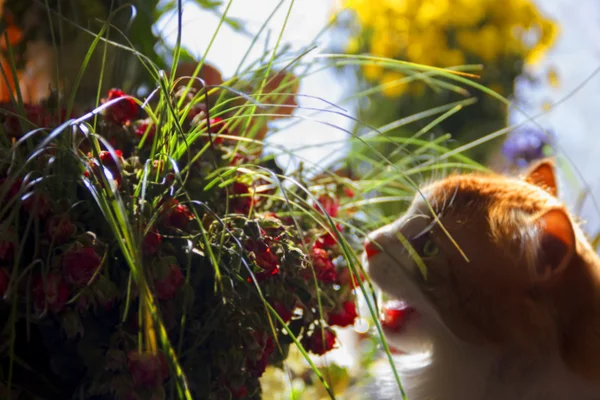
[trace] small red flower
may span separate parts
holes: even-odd
[[[42,275],[36,275],[33,279],[33,284],[32,291],[35,305],[38,310],[43,310],[46,306],[51,312],[58,313],[63,309],[69,296],[69,290],[67,285],[58,274],[48,273],[43,280]]]
[[[335,267],[326,250],[318,248],[313,247],[310,257],[318,280],[325,283],[331,283],[335,282],[336,278],[336,271]],[[312,272],[308,270],[307,275],[308,279],[312,276]]]
[[[223,135],[227,135],[229,134],[228,130],[223,121],[221,117],[216,117],[209,120],[210,127],[209,132],[212,134],[213,142],[216,145],[223,143],[223,138],[220,136],[214,136],[219,133]]]
[[[168,376],[168,369],[166,359],[163,353],[159,352],[155,354],[147,352],[132,351],[128,353],[127,360],[128,369],[131,376],[136,387],[147,387],[152,388],[161,384]]]
[[[313,353],[318,355],[322,355],[334,348],[336,340],[336,334],[332,329],[328,328],[321,329],[320,327],[316,327],[312,334],[303,338],[302,343],[305,348]]]
[[[119,150],[115,150],[114,152],[117,158],[116,160],[109,151],[102,151],[98,154],[104,168],[109,170],[114,180],[120,185],[122,178],[119,168],[119,164],[123,164],[123,153]]]
[[[157,297],[161,300],[165,300],[172,299],[175,295],[177,291],[184,283],[184,278],[178,265],[176,264],[170,264],[167,268],[168,270],[164,277],[163,277],[154,281]]]
[[[190,220],[194,218],[188,207],[179,203],[178,199],[169,199],[163,206],[163,216],[166,227],[173,227],[182,230],[186,228]]]
[[[110,101],[119,98],[124,98],[121,100],[116,102],[105,110],[105,118],[119,125],[123,125],[129,122],[129,121],[137,118],[139,110],[137,103],[132,98],[126,97],[126,95],[121,89],[111,89],[108,93],[108,98],[102,102]]]
[[[350,188],[348,187],[344,187],[343,189],[345,196],[349,198],[353,198],[355,195],[354,191]]]
[[[314,244],[315,247],[323,249],[327,249],[332,247],[336,245],[337,243],[337,238],[334,233],[330,233],[328,232],[320,236]],[[339,224],[336,224],[337,231],[341,233],[343,230],[343,226]]]
[[[338,199],[329,195],[320,195],[317,200],[328,215],[333,218],[337,217],[339,211],[340,203]],[[320,213],[323,210],[316,204],[314,206]]]
[[[262,348],[262,352],[258,355],[256,360],[247,359],[247,365],[246,365],[248,369],[254,377],[260,378],[265,371],[268,365],[270,356],[275,351],[275,345],[273,339],[270,335],[258,332],[256,332],[255,337],[257,342]]]
[[[235,398],[240,399],[245,397],[248,395],[248,391],[246,387],[242,385],[235,387],[231,385],[226,385],[229,390],[233,398]]]
[[[245,247],[248,252],[253,252],[256,264],[265,272],[258,272],[254,273],[256,280],[260,282],[279,273],[279,258],[263,240],[257,240],[249,238],[245,243]],[[252,282],[252,278],[248,278],[248,282]]]
[[[22,184],[22,179],[16,179],[12,180],[7,178],[2,178],[4,179],[0,179],[0,201],[7,202],[19,194]],[[6,188],[5,185],[9,185],[10,183],[10,187]]]
[[[273,310],[274,309],[280,317],[285,323],[289,322],[294,314],[295,306],[293,307],[287,307],[284,303],[283,301],[277,300],[272,303]]]
[[[349,268],[342,268],[338,275],[337,283],[341,285],[349,285],[350,289],[354,289],[355,287],[359,286],[359,282],[364,282],[365,278],[362,272],[358,270],[359,274],[358,279],[357,276],[352,274]]]
[[[61,215],[54,216],[47,221],[46,226],[46,234],[48,238],[54,242],[54,244],[60,244],[64,243],[75,233],[76,229],[75,225],[71,221],[69,217],[65,214]]]
[[[262,240],[247,239],[246,244],[246,249],[249,251],[254,253],[256,263],[258,266],[266,271],[271,271],[279,267],[279,260],[276,254],[273,253],[268,245]]]
[[[24,200],[22,204],[25,210],[31,215],[38,218],[42,218],[46,216],[50,210],[50,202],[47,197],[43,194],[39,193],[33,193]]]
[[[13,227],[4,225],[0,227],[0,261],[12,261],[14,257],[18,238]]]
[[[137,136],[138,136],[140,140],[145,136],[145,143],[151,143],[156,133],[156,126],[148,119],[141,122],[136,128],[135,132]]]
[[[8,271],[4,268],[0,268],[0,299],[3,298],[6,293],[10,281],[10,277]]]
[[[84,285],[88,284],[98,269],[101,265],[102,260],[101,258],[92,247],[86,247],[76,248],[72,248],[63,255],[62,264],[66,279],[71,283],[77,285]]]
[[[143,250],[146,255],[153,255],[157,253],[162,243],[162,238],[157,229],[153,227],[148,232],[145,236],[143,240]]]
[[[329,325],[336,325],[342,327],[353,325],[357,317],[357,312],[355,303],[351,301],[345,301],[342,305],[342,309],[335,313],[329,313],[328,316],[327,321]]]
[[[250,194],[250,190],[249,186],[243,183],[239,182],[234,182],[232,186],[230,204],[234,213],[243,214],[248,214],[251,208],[255,202],[252,195]]]

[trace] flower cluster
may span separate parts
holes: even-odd
[[[119,89],[111,89],[96,112],[100,116],[94,136],[89,134],[90,125],[75,127],[67,140],[46,141],[48,129],[38,129],[25,136],[33,127],[55,128],[66,120],[66,116],[41,106],[27,106],[24,125],[8,107],[0,108],[0,119],[9,138],[21,139],[3,148],[0,157],[0,303],[17,305],[0,309],[4,316],[16,321],[17,337],[33,337],[33,345],[16,344],[15,353],[22,361],[52,366],[39,371],[43,381],[57,382],[58,397],[137,399],[174,398],[173,388],[182,369],[190,392],[199,398],[255,398],[260,392],[259,379],[269,365],[281,366],[294,335],[307,350],[319,356],[336,347],[335,327],[352,326],[357,317],[354,290],[361,277],[351,272],[342,251],[342,203],[354,194],[343,187],[313,193],[302,210],[295,210],[281,197],[281,188],[266,171],[274,165],[261,159],[260,142],[238,141],[238,137],[260,134],[265,128],[256,120],[235,124],[234,111],[223,111],[210,95],[207,102],[197,103],[202,88],[176,89],[164,103],[182,104],[176,116],[180,130],[167,123],[171,111],[147,113],[138,100]],[[278,117],[288,115],[295,102],[292,89],[280,89],[294,76],[276,72],[263,93],[276,99],[276,92],[288,93],[272,103]],[[165,331],[171,347],[151,342],[152,331]],[[154,315],[147,313],[148,304],[155,304]],[[17,366],[15,377],[28,375]],[[6,361],[12,356],[3,350],[0,357]],[[13,385],[27,385],[27,381],[14,380]],[[288,195],[301,198],[299,190]],[[307,219],[306,208],[314,213]],[[242,100],[224,97],[234,103]]]
[[[524,60],[529,63],[539,60],[553,43],[557,33],[557,25],[542,15],[532,0],[512,0],[500,2],[492,0],[400,0],[388,0],[380,2],[375,8],[368,0],[346,0],[342,2],[344,8],[354,11],[361,30],[351,37],[346,49],[350,53],[368,53],[376,56],[397,59],[422,64],[443,67],[480,63],[487,66],[500,65],[507,60]],[[396,97],[405,93],[407,85],[402,83],[406,77],[399,71],[384,71],[380,65],[369,63],[362,68],[367,79],[385,84],[384,94],[390,97]]]
[[[502,148],[502,153],[510,164],[520,168],[524,168],[534,161],[548,156],[548,152],[554,143],[553,137],[537,129],[529,128],[516,130],[510,133],[504,142]]]

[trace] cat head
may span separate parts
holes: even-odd
[[[563,205],[558,201],[553,162],[544,160],[533,166],[521,179],[492,174],[475,174],[453,175],[424,187],[401,218],[369,235],[363,258],[371,280],[388,295],[404,301],[411,310],[404,328],[395,334],[387,333],[390,340],[402,350],[412,351],[415,343],[422,344],[426,338],[452,339],[493,349],[503,348],[524,349],[542,352],[557,346],[558,336],[557,321],[564,312],[565,283],[578,258],[577,248],[585,240]]]

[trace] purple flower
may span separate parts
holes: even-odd
[[[545,157],[547,148],[552,146],[553,138],[546,134],[538,130],[530,128],[524,128],[510,133],[504,143],[502,149],[504,156],[513,164],[521,168],[525,167],[535,160]]]

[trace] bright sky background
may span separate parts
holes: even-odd
[[[558,72],[560,83],[559,88],[539,87],[522,87],[522,98],[527,100],[530,116],[541,112],[542,104],[549,101],[555,103],[562,99],[583,83],[600,64],[600,0],[537,0],[541,8],[560,23],[561,31],[557,44],[545,60],[531,70],[541,76],[545,75],[552,65]],[[560,153],[570,159],[581,173],[594,194],[600,199],[600,155],[599,108],[600,74],[591,79],[586,85],[558,107],[537,121],[557,134]],[[271,143],[284,145],[289,148],[313,145],[310,149],[302,150],[298,155],[320,165],[324,159],[329,160],[332,147],[318,144],[347,138],[347,133],[313,121],[304,121],[294,127],[269,139]],[[309,44],[327,22],[334,0],[296,0],[282,40],[297,47]],[[233,73],[250,42],[250,38],[235,33],[229,27],[223,26],[207,56],[208,61],[217,66],[227,78]],[[183,45],[197,55],[204,54],[218,23],[218,18],[190,4],[184,10]],[[277,5],[280,0],[234,0],[228,15],[246,20],[249,32],[257,32],[264,20]],[[335,103],[342,98],[344,85],[332,70],[303,79],[299,92],[320,97]],[[589,219],[588,232],[594,233],[600,230],[600,211],[596,210],[592,200],[587,200],[584,206],[582,217]],[[282,27],[291,0],[286,0],[269,25],[272,32],[271,44],[275,40]],[[581,184],[568,183],[568,191],[563,190],[569,203],[573,205],[582,188]],[[347,118],[331,115],[321,118],[332,124],[348,128],[351,124]],[[168,32],[175,32],[175,19],[158,24]],[[249,59],[258,58],[264,46],[258,45]],[[517,121],[524,117],[513,113],[512,118]],[[320,43],[319,51],[326,51],[325,43]],[[300,105],[306,105],[308,101],[300,99]]]

